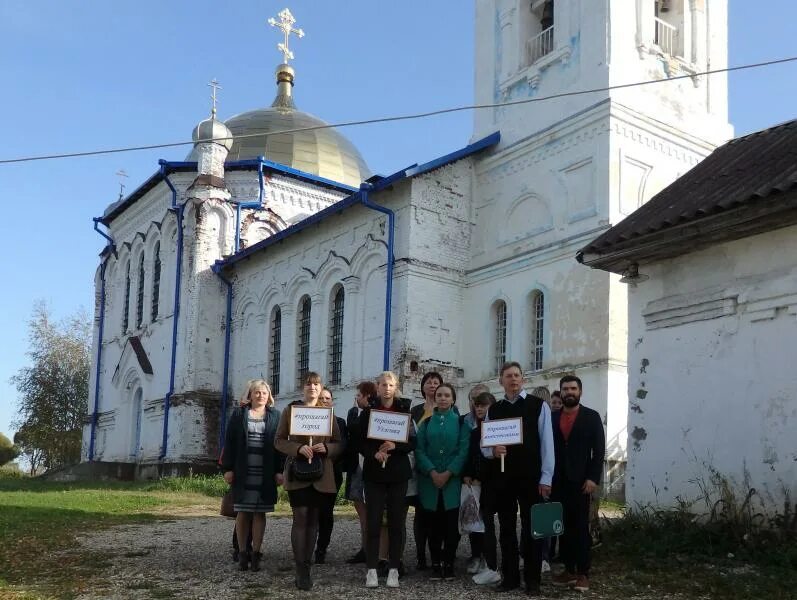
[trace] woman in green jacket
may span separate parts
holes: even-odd
[[[416,465],[418,472],[418,493],[429,538],[432,567],[431,580],[453,579],[453,567],[457,545],[459,541],[458,520],[461,486],[461,474],[468,455],[470,432],[469,426],[461,425],[459,416],[453,409],[456,399],[456,392],[450,384],[441,384],[435,392],[436,407],[432,416],[423,422],[417,434]]]

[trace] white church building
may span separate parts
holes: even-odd
[[[560,376],[574,372],[584,381],[584,403],[603,414],[608,443],[609,486],[621,486],[627,434],[627,288],[616,274],[584,268],[574,259],[577,251],[691,168],[733,134],[727,120],[727,76],[694,74],[727,65],[727,1],[719,0],[475,0],[475,104],[493,106],[475,111],[470,144],[444,157],[385,176],[372,176],[360,153],[340,134],[309,115],[294,106],[302,84],[286,61],[277,68],[277,93],[273,105],[220,121],[214,115],[196,126],[194,151],[182,162],[161,161],[158,170],[134,192],[108,207],[95,225],[108,239],[95,279],[97,294],[91,392],[84,431],[84,460],[117,465],[141,476],[207,468],[215,462],[226,416],[249,378],[262,377],[271,382],[281,406],[300,396],[299,377],[308,370],[320,371],[343,411],[349,408],[355,385],[388,367],[398,373],[405,395],[416,395],[424,371],[438,370],[459,389],[461,406],[470,387],[482,382],[498,393],[497,369],[507,359],[524,365],[528,387],[557,387]],[[293,18],[284,10],[277,25],[292,31]],[[633,82],[657,82],[652,85],[615,88]]]

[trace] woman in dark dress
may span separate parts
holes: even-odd
[[[234,410],[227,425],[222,464],[225,481],[232,486],[236,515],[236,531],[239,549],[247,548],[247,540],[251,528],[252,542],[252,553],[244,550],[239,552],[239,566],[241,570],[259,570],[262,557],[261,549],[265,528],[267,512],[273,512],[277,497],[277,486],[282,484],[282,456],[275,450],[273,442],[280,414],[274,407],[274,399],[269,386],[264,380],[252,380],[248,385],[244,395],[249,403]]]

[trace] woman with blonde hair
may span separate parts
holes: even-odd
[[[291,537],[296,572],[295,585],[299,590],[310,590],[313,585],[310,568],[312,554],[318,533],[320,510],[335,498],[336,490],[333,462],[343,453],[342,437],[337,422],[332,420],[332,436],[318,436],[290,435],[291,412],[294,406],[316,407],[321,405],[319,401],[323,387],[320,375],[309,371],[303,378],[303,400],[292,403],[283,413],[278,426],[274,442],[275,448],[287,456],[285,468],[285,484],[293,514]],[[315,480],[300,480],[292,474],[295,461],[313,461],[318,457],[321,461],[321,475]]]
[[[224,449],[221,462],[225,481],[232,486],[236,516],[236,531],[239,550],[239,569],[259,571],[262,557],[261,549],[266,523],[266,513],[273,512],[277,499],[277,486],[282,484],[282,456],[275,450],[273,442],[280,416],[279,412],[274,408],[274,399],[267,381],[256,379],[248,382],[242,400],[242,405],[235,409],[229,420],[226,430]],[[252,537],[252,553],[245,551],[250,530]]]
[[[408,482],[413,475],[408,455],[415,447],[414,427],[410,426],[408,442],[385,441],[368,438],[368,425],[371,411],[371,407],[363,409],[360,419],[360,452],[363,456],[363,476],[366,505],[366,559],[367,565],[366,588],[378,587],[378,573],[380,532],[383,513],[387,513],[389,551],[389,569],[386,583],[388,587],[399,588],[399,571],[406,533],[405,525],[407,512],[406,495]],[[384,371],[377,379],[377,392],[378,400],[373,410],[410,414],[410,401],[400,397],[397,377],[391,371]]]

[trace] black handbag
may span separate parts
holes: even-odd
[[[323,462],[322,457],[318,455],[314,455],[312,460],[308,461],[305,457],[297,457],[292,460],[290,468],[291,479],[295,481],[304,482],[310,482],[315,481],[321,478],[323,474]]]

